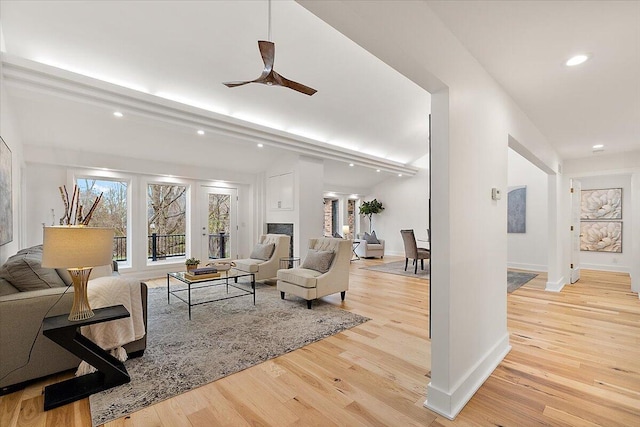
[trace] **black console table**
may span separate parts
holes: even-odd
[[[45,411],[85,398],[97,392],[130,382],[130,378],[124,364],[104,350],[92,341],[80,334],[80,327],[128,317],[131,315],[123,305],[94,309],[95,316],[88,319],[79,321],[68,321],[68,315],[63,315],[45,318],[43,322],[43,335],[96,368],[97,372],[77,377],[45,387],[44,394],[44,407]]]

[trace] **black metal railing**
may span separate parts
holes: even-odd
[[[127,236],[114,236],[113,257],[113,261],[127,261]]]
[[[160,235],[153,232],[148,238],[148,258],[154,261],[172,257],[185,256],[185,234]],[[221,233],[216,234],[209,234],[208,245],[209,254],[209,259],[230,258],[229,243],[229,234]],[[114,239],[113,260],[118,261],[127,261],[127,236],[116,236]]]
[[[209,259],[217,259],[228,258],[230,257],[228,244],[229,234],[220,233],[218,234],[209,234],[208,253]]]
[[[148,257],[153,261],[160,259],[165,259],[171,257],[182,256],[186,256],[185,245],[185,234],[181,234],[161,235],[153,232],[152,235],[148,236]]]

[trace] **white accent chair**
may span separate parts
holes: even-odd
[[[324,238],[318,238],[309,240],[309,248],[318,251],[334,251],[334,256],[329,268],[325,273],[306,268],[280,269],[277,274],[277,288],[281,293],[281,298],[285,299],[285,293],[289,293],[307,300],[307,308],[311,309],[312,300],[341,291],[341,298],[344,302],[346,292],[349,287],[349,269],[352,252],[352,240],[348,239]]]
[[[378,257],[382,259],[384,257],[384,253],[385,241],[382,239],[378,239],[379,243],[377,244],[373,243],[369,243],[365,240],[363,236],[359,236],[359,238],[354,240],[361,243],[354,249],[356,255],[361,258],[365,258]]]
[[[280,258],[284,258],[289,257],[290,240],[290,236],[281,234],[267,234],[261,236],[258,243],[263,244],[269,244],[273,243],[275,246],[270,258],[267,260],[248,258],[235,260],[235,269],[246,272],[255,273],[255,281],[262,281],[276,277],[279,266]]]

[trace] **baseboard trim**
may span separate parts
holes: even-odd
[[[620,266],[604,265],[590,264],[580,263],[580,268],[585,269],[603,271],[630,273],[630,266]]]
[[[509,334],[507,332],[485,355],[481,360],[477,362],[457,384],[452,389],[453,391],[449,393],[436,387],[430,382],[427,389],[427,398],[423,406],[432,411],[452,421],[460,412],[477,391],[507,355],[511,349],[509,342]]]
[[[546,284],[545,290],[547,291],[556,292],[560,292],[563,288],[565,284],[565,279],[566,278],[562,277],[557,281],[553,282],[549,281]]]
[[[529,264],[521,263],[507,263],[507,267],[509,268],[516,269],[533,271],[538,272],[547,272],[548,270],[546,265]]]

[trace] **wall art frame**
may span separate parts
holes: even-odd
[[[622,220],[622,188],[605,188],[603,189],[595,189],[581,190],[581,220]]]
[[[13,216],[12,193],[12,154],[9,147],[0,135],[0,246],[8,243],[13,240]]]
[[[527,190],[526,185],[508,187],[507,202],[507,233],[526,233],[526,204],[527,200],[526,196]]]
[[[580,250],[587,252],[597,252],[622,253],[622,225],[622,221],[583,221],[581,224]]]

